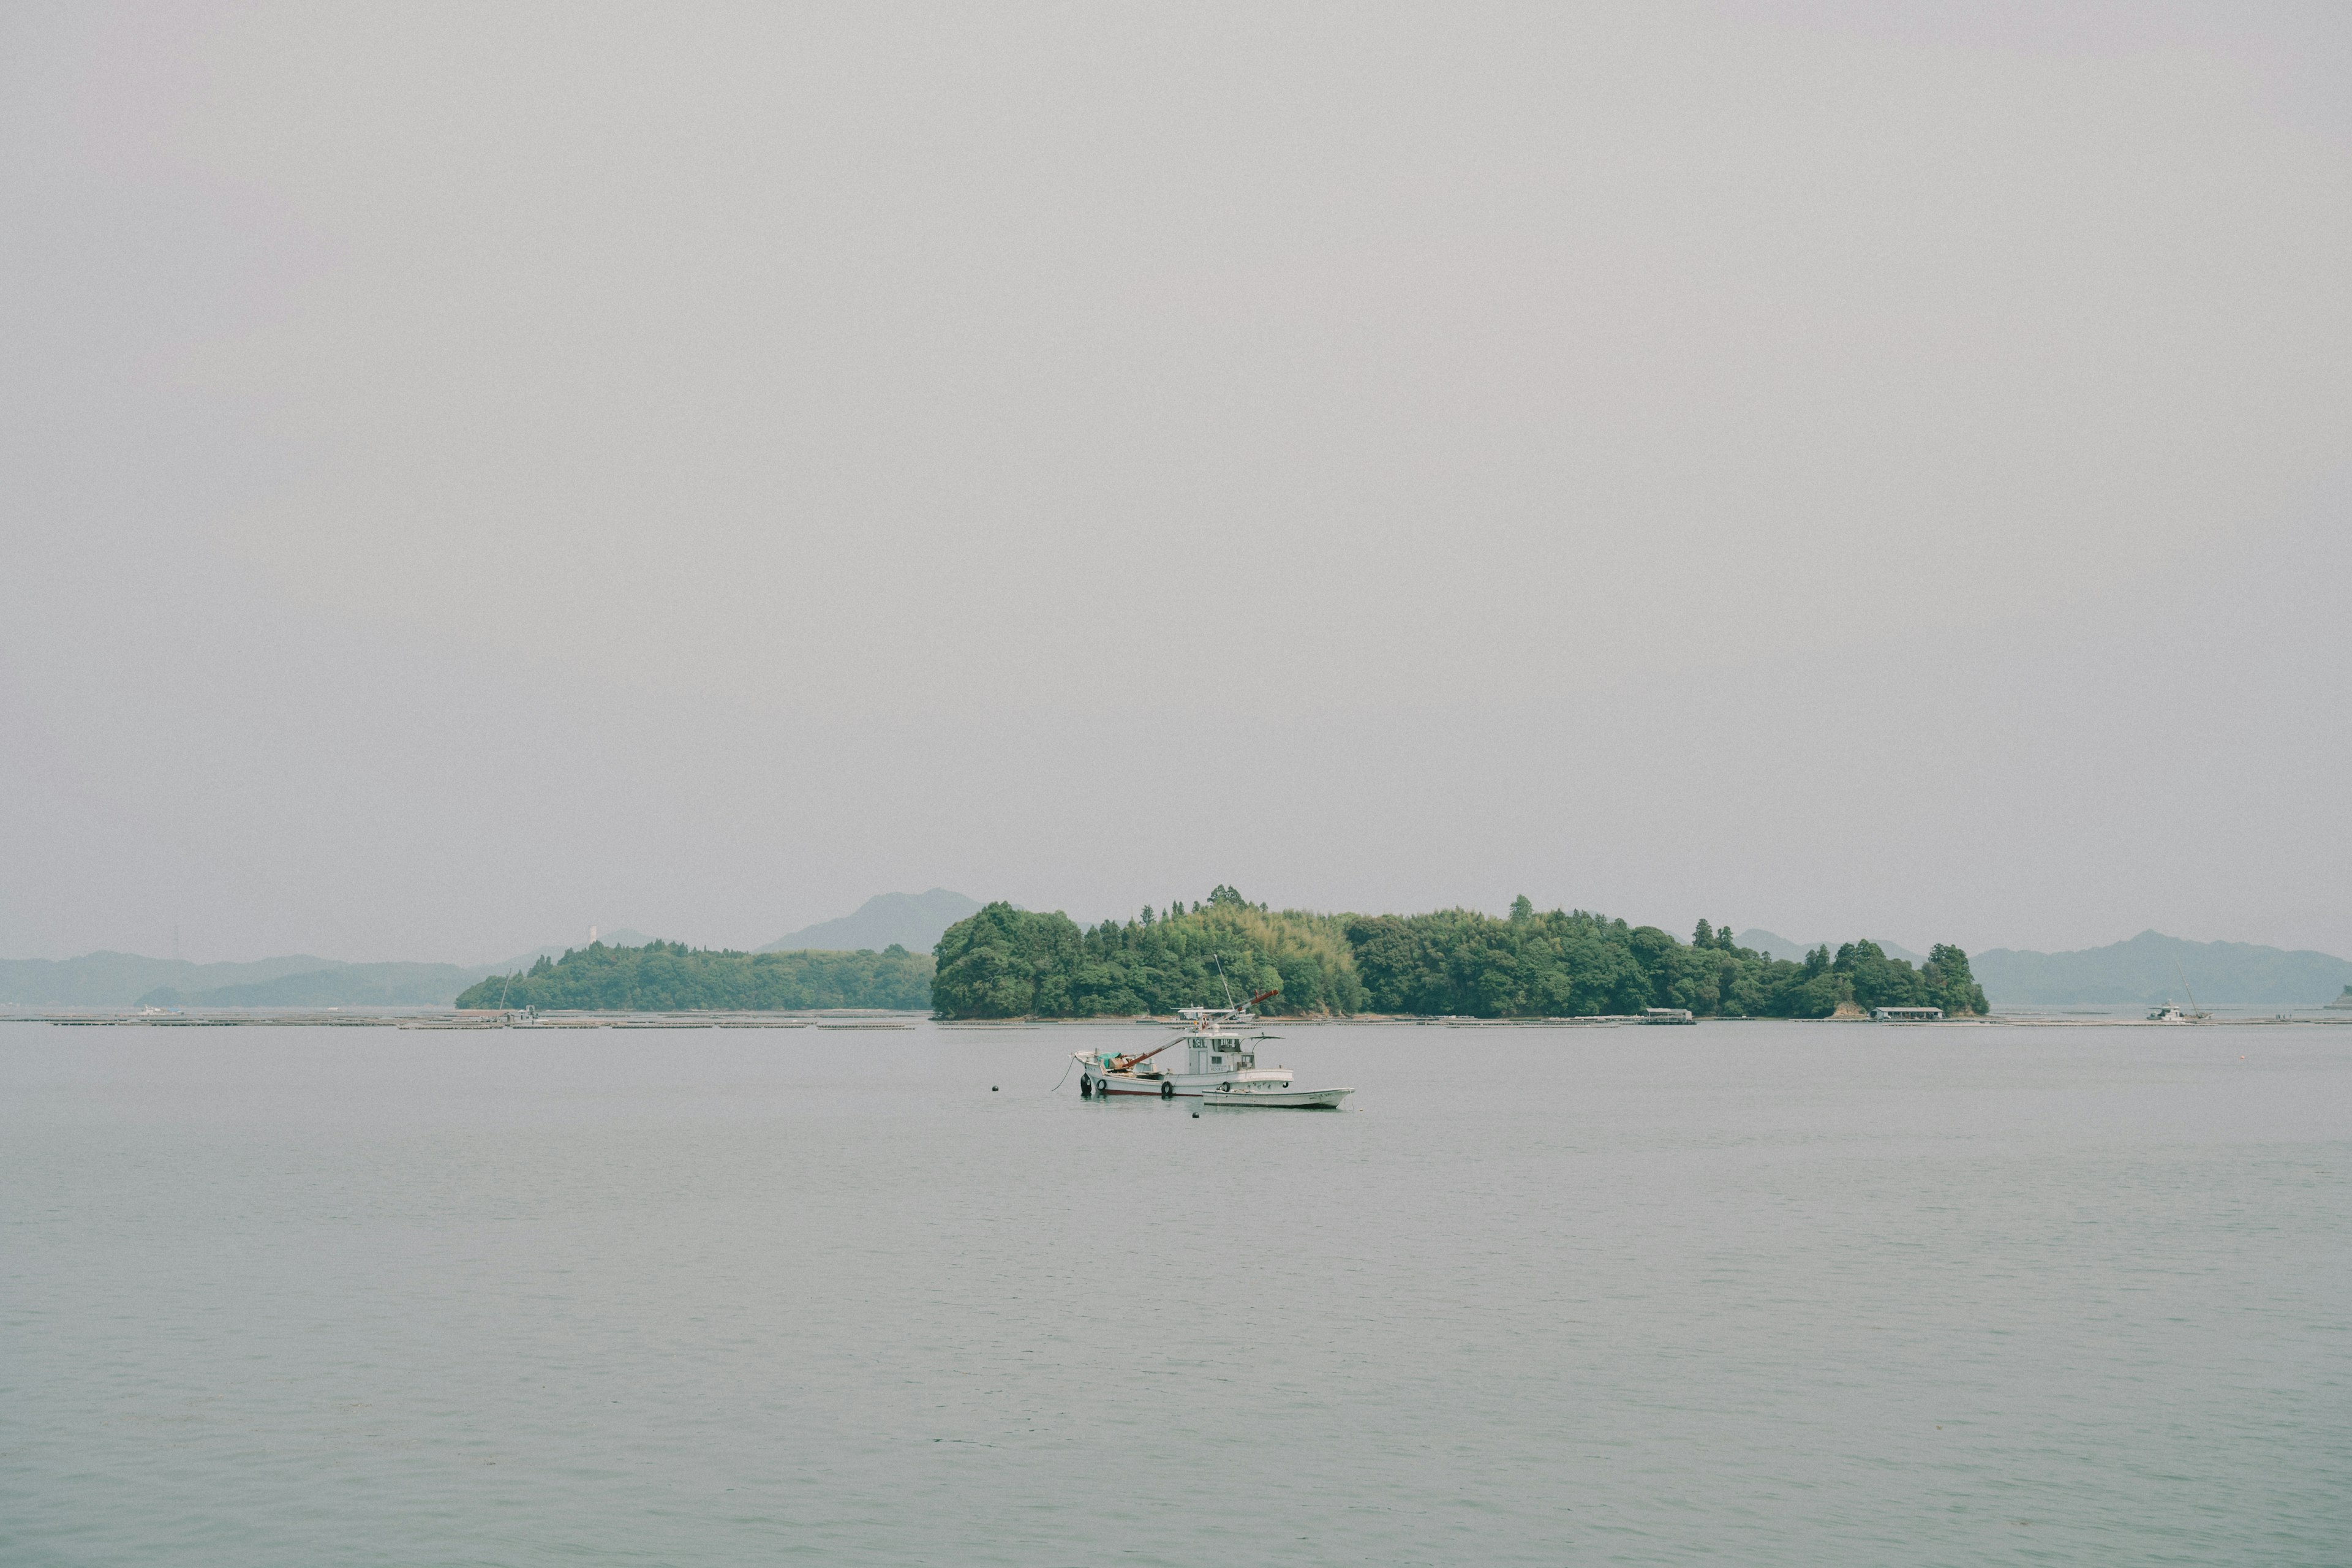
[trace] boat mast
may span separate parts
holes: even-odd
[[[2190,1016],[2197,1019],[2202,1019],[2208,1016],[2200,1008],[2186,978],[2185,971],[2176,956],[2174,962],[2177,974],[2182,981],[2184,991],[2189,994],[2191,1005]]]

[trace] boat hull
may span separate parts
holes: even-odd
[[[1088,1089],[1097,1096],[1199,1099],[1234,1081],[1242,1069],[1196,1074],[1187,1073],[1163,1074],[1158,1077],[1141,1077],[1105,1070],[1091,1053],[1072,1053],[1080,1065]],[[1172,1092],[1163,1092],[1162,1084],[1172,1084]]]
[[[1207,1093],[1202,1097],[1203,1109],[1239,1110],[1335,1110],[1339,1108],[1341,1100],[1353,1092],[1352,1087],[1319,1089],[1293,1089]]]
[[[1134,1079],[1117,1075],[1100,1075],[1093,1079],[1093,1091],[1096,1098],[1129,1098],[1173,1099],[1183,1092],[1181,1089],[1172,1093],[1161,1086],[1168,1083],[1167,1079]]]

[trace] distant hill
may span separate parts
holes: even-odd
[[[875,896],[852,914],[815,924],[765,945],[759,952],[814,951],[880,951],[895,943],[913,952],[930,952],[949,927],[982,910],[980,901],[947,889],[936,888],[920,894],[890,893]]]
[[[1791,942],[1768,931],[1753,928],[1739,933],[1735,940],[1738,946],[1753,949],[1771,957],[1801,963],[1807,953],[1822,943],[1802,944]],[[1890,942],[1874,938],[1886,957],[1922,966],[1927,963],[1926,957]],[[1833,956],[1841,943],[1827,943]]]
[[[446,1006],[478,981],[530,971],[541,960],[590,947],[584,935],[572,942],[549,942],[493,964],[460,965],[408,963],[349,963],[304,954],[239,963],[199,963],[103,951],[68,960],[0,960],[0,1007],[246,1007]],[[875,898],[851,916],[814,926],[762,951],[881,949],[895,943],[926,956],[948,925],[982,907],[959,894],[937,889],[921,895],[891,894]],[[640,950],[655,940],[631,930],[599,932],[601,945],[613,950]]]
[[[1974,972],[1995,1005],[2186,1003],[2192,989],[2198,1003],[2318,1006],[2333,1000],[2352,979],[2352,962],[2313,951],[2290,951],[2247,943],[2187,942],[2148,930],[2123,942],[2095,949],[2055,953],[1995,949],[1971,956]]]
[[[348,964],[194,991],[169,985],[158,987],[137,997],[138,1005],[168,1007],[249,1007],[448,1006],[464,988],[484,978],[482,970],[445,964],[383,963]]]
[[[102,951],[69,960],[0,960],[0,1005],[115,1007],[138,1005],[389,1005],[379,999],[398,991],[408,1005],[446,1005],[457,992],[487,971],[442,965],[396,963],[352,964],[305,954],[244,963],[198,963]],[[251,994],[252,1002],[227,1000],[220,993]],[[175,1003],[151,1000],[163,992],[184,1000]]]

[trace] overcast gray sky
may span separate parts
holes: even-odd
[[[600,924],[749,946],[888,890],[947,886],[1091,918],[1234,884],[1277,905],[1401,910],[1533,899],[1687,929],[1699,916],[1813,936],[2071,948],[2159,930],[2352,952],[2352,8],[2329,5],[1013,7],[16,5],[0,20],[0,955],[58,957],[100,947],[192,956],[488,959]]]

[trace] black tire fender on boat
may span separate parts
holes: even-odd
[[[1092,1098],[1093,1090],[1093,1081],[1090,1076],[1082,1076],[1081,1084],[1081,1090],[1082,1098]]]
[[[1171,1079],[1163,1079],[1160,1093],[1163,1100],[1173,1099],[1175,1092]]]

